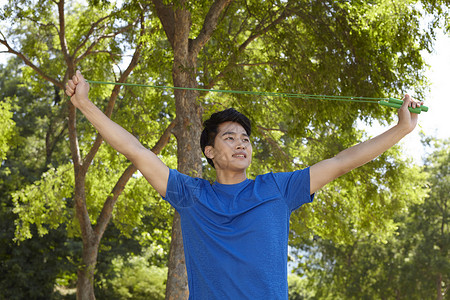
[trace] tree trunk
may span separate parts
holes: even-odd
[[[83,245],[82,250],[82,260],[77,272],[77,293],[76,291],[77,300],[95,300],[94,287],[94,274],[98,251],[99,239],[97,239],[92,227],[86,205],[85,188],[85,178],[86,174],[79,171],[82,169],[80,164],[75,163],[75,186],[74,195],[76,216],[79,223]],[[76,134],[76,131],[71,133]]]
[[[179,213],[175,212],[173,220],[170,250],[169,256],[168,275],[166,287],[166,298],[171,300],[176,299],[187,299],[189,294],[187,279],[182,235],[180,222],[180,218]]]
[[[204,21],[202,30],[195,39],[188,39],[191,27],[191,16],[186,0],[182,0],[174,4],[166,4],[161,0],[152,0],[159,18],[174,52],[174,60],[172,72],[174,87],[198,88],[196,79],[197,67],[197,58],[199,53],[210,38],[218,23],[221,13],[231,0],[215,0],[212,4]],[[202,109],[196,98],[200,95],[198,91],[176,89],[174,93],[175,97],[177,124],[173,131],[177,141],[178,171],[188,175],[198,177],[202,177],[202,153],[199,144],[202,127]],[[166,290],[166,299],[188,299],[187,278],[179,215],[175,213],[174,217],[171,247],[169,258],[169,269]]]
[[[178,170],[183,173],[191,176],[202,177],[201,154],[201,150],[199,146],[199,142],[202,128],[201,121],[202,112],[200,106],[197,101],[198,91],[186,90],[175,90],[176,113],[178,121],[174,131],[177,141]],[[195,77],[197,65],[196,57],[198,53],[192,54],[189,49],[190,14],[187,9],[178,9],[174,10],[175,28],[173,39],[174,61],[172,74],[175,87],[182,87],[197,88],[196,75]],[[177,212],[174,216],[172,232],[172,240],[169,259],[169,269],[166,292],[166,299],[187,299],[189,294],[187,283],[187,278],[180,223],[180,217]]]
[[[199,144],[202,127],[201,122],[201,108],[196,101],[197,93],[193,91],[181,91],[175,96],[178,121],[174,131],[177,141],[178,171],[185,174],[196,177],[202,177],[202,172],[201,149]],[[169,258],[169,269],[166,292],[166,299],[188,299],[188,294],[187,277],[180,220],[179,214],[175,212],[172,229],[172,239]],[[191,80],[185,83],[190,83],[182,86],[188,87],[194,87]],[[181,86],[183,85],[179,84],[175,80],[175,86]]]
[[[438,273],[436,281],[437,295],[437,300],[443,300],[442,285],[442,274],[440,273]]]
[[[87,245],[87,244],[83,242],[82,258],[82,262],[77,272],[77,289],[76,296],[78,300],[95,300],[94,287],[94,275],[97,258],[98,249],[99,243],[95,243],[91,245]]]

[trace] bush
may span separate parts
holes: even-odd
[[[157,300],[165,298],[165,290],[167,274],[167,267],[162,268],[154,266],[151,266],[146,258],[141,256],[131,257],[128,261],[125,261],[121,258],[114,259],[113,262],[117,276],[112,279],[110,283],[116,295],[121,299],[148,300]]]

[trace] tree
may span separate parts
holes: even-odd
[[[118,72],[116,82],[150,80],[188,88],[213,88],[370,96],[397,94],[408,87],[421,87],[423,63],[419,51],[429,46],[430,38],[418,30],[419,15],[411,2],[378,1],[374,3],[335,1],[267,1],[263,2],[218,0],[205,2],[167,1],[153,0],[150,8],[133,1],[115,9],[108,2],[95,1],[88,8],[61,1],[53,3],[16,3],[5,8],[1,17],[12,24],[0,41],[8,51],[21,58],[27,66],[28,75],[35,80],[36,89],[44,89],[45,83],[40,78],[62,89],[77,66],[81,66],[88,78],[113,80],[111,63],[121,61],[120,55],[129,49],[134,50],[132,59],[123,72]],[[256,130],[255,160],[250,172],[256,174],[270,169],[291,170],[330,156],[360,140],[362,133],[352,127],[359,118],[369,123],[373,119],[391,121],[393,112],[359,104],[330,105],[324,102],[264,97],[213,95],[198,91],[177,89],[173,93],[175,109],[168,93],[147,92],[150,96],[144,97],[134,89],[125,89],[126,95],[135,95],[127,108],[117,86],[112,89],[92,89],[91,98],[98,103],[110,93],[105,112],[111,117],[116,100],[127,114],[144,102],[149,108],[145,117],[156,129],[145,128],[154,135],[148,136],[140,125],[136,125],[136,114],[126,126],[148,146],[158,143],[155,151],[165,144],[172,129],[177,139],[177,162],[179,171],[195,176],[211,176],[211,169],[203,167],[198,143],[203,115],[223,106],[235,106],[249,115]],[[18,237],[28,237],[27,226],[30,222],[38,226],[40,234],[45,234],[47,226],[68,221],[68,199],[73,199],[83,245],[83,263],[79,271],[78,294],[80,298],[94,298],[92,284],[97,250],[103,233],[110,219],[119,194],[136,169],[129,166],[110,149],[101,147],[102,138],[77,119],[73,105],[65,103],[57,107],[60,112],[67,107],[71,160],[47,171],[35,184],[40,186],[40,195],[52,194],[52,202],[26,201],[34,190],[31,186],[15,193],[17,212],[22,216],[18,228]],[[353,220],[345,221],[345,217],[355,212],[352,197],[339,198],[342,188],[336,185],[327,189],[319,207],[329,219],[327,226],[316,226],[320,222],[311,209],[302,211],[303,220],[294,219],[299,225],[293,229],[294,234],[308,233],[316,227],[320,235],[332,235],[331,228],[354,225],[361,230],[377,228],[376,224],[386,220],[382,206],[377,207],[375,219],[369,211],[363,211],[357,223]],[[175,214],[166,298],[184,298],[188,294],[179,218]],[[401,171],[402,164],[392,163],[389,169],[382,165],[393,158],[385,155],[378,163],[340,181],[345,186],[350,186],[353,179],[358,177],[361,191],[368,185],[372,195],[385,175],[391,176],[391,187],[396,186],[395,172]],[[333,198],[342,199],[342,211],[330,211],[326,208]],[[352,240],[343,229],[337,239]],[[406,196],[402,198],[390,207],[403,207]],[[112,178],[118,181],[116,187],[104,183]],[[162,37],[156,18],[160,20],[166,39]],[[73,185],[74,189],[58,189],[62,182],[64,187]],[[23,203],[33,203],[26,212]],[[112,170],[124,170],[123,177]],[[135,214],[129,225],[141,217]],[[100,158],[109,159],[107,167]],[[369,172],[372,176],[371,180],[363,177]]]
[[[425,159],[424,171],[428,174],[428,178],[430,193],[422,205],[413,206],[411,210],[411,215],[410,226],[407,227],[413,237],[417,242],[412,250],[411,264],[421,266],[422,276],[415,277],[415,283],[419,286],[424,288],[423,296],[431,294],[435,286],[436,299],[441,300],[448,295],[448,289],[450,282],[450,263],[448,259],[450,248],[449,208],[450,204],[450,139],[444,140],[437,140],[429,138],[423,138],[425,144],[432,146],[433,152]],[[423,279],[428,279],[427,284],[422,282]]]
[[[100,135],[95,136],[91,130],[81,126],[82,131],[77,131],[77,121],[75,108],[68,102],[61,100],[65,82],[74,74],[76,66],[93,67],[92,77],[99,75],[106,79],[114,78],[113,66],[114,60],[119,62],[128,45],[134,50],[133,55],[124,71],[118,72],[117,81],[124,82],[137,65],[143,46],[139,38],[146,31],[144,22],[148,7],[126,4],[118,9],[108,3],[97,3],[87,7],[65,1],[41,3],[10,1],[2,10],[2,20],[13,20],[10,27],[2,29],[0,41],[7,50],[3,51],[14,54],[27,66],[24,71],[36,94],[42,93],[50,88],[57,93],[52,109],[52,117],[64,116],[54,124],[50,123],[48,128],[54,130],[59,126],[57,138],[66,137],[70,142],[71,160],[67,158],[54,166],[49,166],[47,160],[42,171],[42,177],[30,185],[17,191],[13,196],[16,207],[15,211],[19,216],[16,236],[18,240],[31,237],[30,224],[36,224],[39,236],[46,234],[50,228],[58,227],[62,223],[67,223],[71,234],[80,235],[83,243],[82,257],[78,272],[77,295],[79,299],[94,299],[93,279],[99,244],[108,223],[112,216],[112,209],[125,184],[136,170],[133,166],[123,167],[126,161],[114,159],[111,150],[101,149],[102,139]],[[120,90],[120,86],[92,95],[97,99],[104,99],[110,93],[106,112],[110,117]],[[110,176],[102,165],[100,156],[116,162],[112,165],[124,173]],[[158,154],[167,142],[173,125],[170,125],[154,148]],[[112,178],[117,180],[117,184],[102,185],[95,181],[95,175],[106,181]],[[88,209],[87,200],[94,200],[96,195],[104,197],[105,202],[93,201]],[[131,223],[138,221],[142,214],[129,213],[128,217],[132,219]],[[53,150],[51,139],[52,135],[48,135],[48,149]],[[70,222],[75,214],[78,225]],[[94,191],[89,195],[85,195],[88,189]],[[126,14],[119,10],[126,7]],[[72,205],[75,210],[73,215],[70,209]],[[86,155],[82,158],[81,151],[85,151]],[[68,115],[68,123],[63,122]],[[147,139],[157,143],[157,139]],[[53,154],[49,150],[48,157]]]
[[[316,238],[313,242],[307,242],[300,246],[303,256],[298,273],[308,276],[307,290],[313,293],[309,299],[345,298],[351,299],[443,299],[447,296],[450,266],[448,261],[449,241],[448,205],[449,201],[449,141],[439,141],[427,138],[424,142],[433,145],[433,152],[426,158],[424,166],[420,173],[413,169],[409,173],[408,179],[416,182],[417,187],[423,188],[426,193],[422,197],[423,201],[410,203],[406,210],[397,211],[394,216],[397,228],[395,234],[387,238],[384,243],[380,243],[374,235],[360,236],[351,244],[340,244],[329,239]]]
[[[282,2],[215,1],[208,3],[191,3],[176,0],[167,4],[154,0],[154,6],[173,50],[173,81],[175,86],[211,88],[231,89],[236,90],[299,92],[319,94],[337,94],[369,96],[378,96],[399,92],[407,86],[415,85],[423,79],[419,70],[424,66],[418,50],[428,47],[427,35],[421,38],[422,44],[415,43],[413,37],[422,35],[418,29],[417,11],[409,3],[380,1],[375,5],[362,3],[290,1]],[[183,173],[200,175],[200,154],[192,141],[197,141],[200,133],[199,116],[202,110],[209,112],[219,107],[236,106],[250,117],[257,130],[255,139],[259,142],[251,172],[255,174],[274,168],[281,170],[291,170],[333,155],[361,138],[361,133],[351,128],[358,118],[371,122],[371,118],[390,120],[392,115],[367,106],[353,105],[332,106],[322,103],[284,99],[280,101],[268,98],[219,96],[200,94],[192,90],[180,91],[175,92],[177,118],[181,120],[175,132],[178,145],[178,167]],[[171,294],[187,290],[179,231],[173,231],[167,297],[176,297]],[[376,181],[371,184],[369,179],[359,180],[362,190],[370,183],[371,195],[376,191],[373,187],[383,180],[383,175],[398,170],[395,163],[386,171],[382,165],[390,159],[386,155],[378,165],[355,174],[361,176],[376,167],[379,173],[372,176]],[[354,218],[361,218],[357,229],[377,228],[386,218],[381,204],[374,219],[369,210]],[[327,216],[330,220],[320,233],[331,235],[337,223],[351,213],[354,206],[350,197],[345,197],[348,203],[342,211]],[[301,216],[311,229],[317,224],[317,217],[309,210]],[[341,192],[332,185],[324,202],[325,206]],[[407,196],[392,203],[392,207],[404,207]],[[350,238],[344,229],[336,239]],[[294,230],[299,233],[305,230],[298,226]],[[392,18],[392,11],[397,12],[396,18]],[[180,268],[175,270],[174,260]],[[348,187],[352,180],[347,177]],[[207,177],[211,170],[205,169]]]
[[[35,228],[31,229],[35,237],[18,245],[13,242],[14,234],[14,223],[17,218],[13,213],[13,205],[10,193],[27,184],[30,184],[40,176],[45,162],[56,163],[60,157],[67,157],[67,152],[60,151],[61,142],[56,142],[50,159],[47,155],[47,149],[45,141],[52,141],[53,137],[48,133],[52,130],[42,125],[51,118],[51,110],[42,96],[41,101],[32,101],[36,99],[28,89],[20,84],[22,80],[20,71],[17,71],[18,59],[11,59],[6,67],[0,66],[0,102],[8,105],[14,113],[10,113],[8,117],[10,124],[16,124],[15,128],[11,126],[2,127],[2,130],[14,131],[14,138],[8,141],[6,154],[8,159],[2,162],[0,170],[0,233],[0,293],[4,299],[49,298],[53,293],[55,280],[58,275],[74,267],[67,257],[72,257],[77,251],[77,241],[68,241],[66,231],[64,227],[54,230],[44,237],[38,238]],[[48,94],[49,102],[53,101],[52,91]],[[41,126],[40,130],[34,129]],[[3,136],[8,137],[8,133]]]

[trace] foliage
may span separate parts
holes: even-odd
[[[424,9],[429,13],[432,20],[428,25],[431,32],[434,34],[434,30],[437,28],[443,28],[447,33],[450,32],[450,4],[448,0],[424,0],[420,2]]]
[[[51,127],[58,115],[51,116],[52,110],[51,104],[55,99],[53,94],[54,90],[50,88],[48,93],[42,94],[40,98],[32,95],[29,87],[23,84],[23,74],[18,67],[18,60],[12,58],[6,66],[0,66],[0,103],[10,103],[13,112],[12,119],[16,125],[14,139],[10,140],[8,145],[7,160],[3,162],[0,168],[0,271],[0,299],[50,299],[54,292],[54,284],[57,277],[64,273],[74,269],[75,263],[68,258],[79,255],[81,245],[76,241],[68,240],[65,225],[56,230],[51,230],[44,237],[40,237],[35,226],[31,226],[27,229],[33,237],[18,244],[13,241],[15,234],[14,224],[19,220],[13,211],[12,193],[36,180],[46,168],[47,163],[56,164],[63,157],[67,156],[60,140],[54,139],[53,130],[59,130],[58,126]],[[54,145],[46,149],[45,139],[48,145]]]
[[[424,180],[430,187],[423,202],[410,202],[406,210],[398,210],[393,215],[396,227],[395,234],[388,236],[384,242],[377,241],[376,235],[357,235],[351,244],[342,244],[331,239],[324,239],[317,237],[312,241],[307,241],[299,247],[302,258],[297,272],[308,279],[307,289],[313,293],[308,299],[428,299],[432,298],[443,299],[448,291],[450,267],[448,259],[449,251],[449,226],[448,222],[449,188],[449,154],[450,146],[449,141],[431,141],[437,146],[426,160],[423,172],[426,176]],[[408,180],[412,177],[408,173]]]
[[[231,4],[211,40],[205,47],[199,58],[199,80],[206,87],[213,85],[221,89],[335,95],[378,97],[400,95],[413,87],[420,93],[425,90],[423,72],[424,62],[419,51],[431,47],[431,36],[419,28],[420,13],[409,1],[350,2],[346,1],[254,2],[244,4],[238,1]],[[331,103],[325,101],[227,94],[207,94],[204,100],[205,118],[212,112],[232,105],[250,117],[253,125],[253,162],[249,170],[250,176],[272,171],[290,171],[308,166],[335,155],[340,151],[368,138],[355,126],[360,120],[369,125],[376,119],[386,125],[392,122],[395,111],[380,109],[378,105],[355,103]],[[421,191],[412,183],[405,178],[409,163],[403,160],[400,148],[393,148],[375,161],[333,182],[316,195],[314,204],[302,207],[292,218],[292,237],[312,234],[349,244],[354,238],[353,230],[374,234],[381,240],[396,229],[391,217],[395,211],[404,209],[409,201],[419,201]],[[205,178],[213,179],[214,171],[205,166]],[[268,27],[267,34],[260,33]],[[275,23],[285,15],[283,21]]]
[[[17,136],[10,145],[8,155],[11,159],[4,162],[0,170],[1,198],[0,222],[2,229],[0,253],[1,268],[0,285],[0,294],[10,299],[33,299],[38,298],[49,299],[73,287],[76,282],[76,270],[81,252],[81,242],[77,237],[79,230],[72,211],[73,172],[70,165],[64,164],[68,159],[67,143],[57,140],[51,150],[46,143],[46,137],[53,136],[61,138],[58,131],[64,131],[64,123],[56,127],[58,114],[54,114],[60,106],[54,105],[55,97],[51,88],[48,93],[36,97],[20,71],[16,60],[12,60],[4,67],[0,67],[1,98],[11,97]],[[145,183],[143,177],[135,178],[126,188],[117,216],[117,223],[124,234],[133,235],[133,239],[125,239],[113,224],[105,234],[97,265],[97,273],[100,280],[114,274],[109,267],[112,259],[131,252],[138,254],[142,247],[154,247],[159,250],[150,258],[153,265],[165,265],[170,241],[169,229],[171,222],[171,211],[168,204],[160,200],[153,202],[149,201],[149,195],[156,197],[155,192]],[[128,163],[108,146],[104,146],[94,166],[102,166],[101,161],[111,161],[109,169],[94,170],[96,176],[89,178],[89,186],[93,188],[111,183],[111,177],[107,177],[112,167],[121,168],[120,164]],[[12,241],[26,236],[30,237],[17,244]],[[137,210],[128,209],[132,204],[135,200]],[[146,138],[151,146],[156,137],[149,135],[153,140]],[[14,234],[14,224],[20,222],[21,226],[16,226],[17,234]],[[99,205],[95,198],[91,198],[93,211],[95,202]],[[97,289],[100,296],[103,292],[101,284]],[[133,217],[140,221],[133,227]],[[19,205],[13,207],[13,198]],[[167,164],[173,164],[167,156]],[[13,211],[24,217],[20,219]],[[54,290],[55,283],[59,290]]]
[[[155,299],[153,300],[164,299],[165,293],[165,285],[164,283],[167,277],[167,268],[161,268],[154,266],[149,266],[147,261],[142,258],[132,258],[126,265],[120,260],[112,262],[120,271],[121,276],[113,279],[111,283],[114,290],[120,296],[119,299]]]
[[[14,133],[15,123],[12,119],[13,114],[11,111],[11,104],[5,100],[4,102],[0,102],[0,161],[3,162],[6,158],[6,154],[8,150]]]
[[[39,236],[42,236],[48,233],[48,227],[54,229],[58,228],[60,224],[67,223],[69,218],[68,214],[67,205],[72,194],[73,184],[73,174],[70,165],[63,165],[57,169],[51,169],[44,173],[40,180],[12,194],[15,207],[13,212],[23,217],[17,220],[16,229],[16,240],[24,240],[32,237],[30,227],[31,223],[36,225]],[[26,215],[31,211],[33,218],[27,218]]]
[[[67,2],[62,25],[57,5],[65,2],[39,1],[10,1],[1,12],[0,18],[10,24],[1,30],[1,40],[12,48],[25,65],[15,60],[2,71],[2,99],[11,96],[18,136],[8,154],[9,159],[0,167],[2,203],[6,203],[4,212],[16,226],[16,240],[23,240],[37,234],[44,237],[62,229],[69,239],[80,237],[80,224],[75,222],[74,197],[75,175],[67,170],[74,162],[69,152],[67,118],[69,107],[61,92],[70,73],[79,66],[87,79],[114,81],[122,74],[130,53],[139,48],[141,57],[128,82],[171,85],[174,53],[155,14],[148,5],[133,1],[117,4],[107,1]],[[379,97],[400,95],[403,91],[414,88],[420,94],[424,91],[423,62],[419,51],[430,49],[431,41],[430,31],[420,32],[419,22],[421,15],[414,1],[234,1],[226,8],[214,33],[197,58],[196,78],[201,87],[242,90]],[[366,104],[342,103],[204,93],[198,99],[206,116],[218,109],[234,106],[249,116],[254,126],[254,161],[249,171],[250,176],[270,171],[288,171],[308,166],[366,138],[354,125],[361,120],[370,125],[375,119],[385,124],[392,123],[394,112]],[[398,214],[406,212],[410,202],[420,205],[422,189],[415,189],[421,175],[401,157],[399,148],[395,148],[373,162],[331,184],[317,194],[315,204],[303,207],[292,219],[292,243],[296,245],[314,236],[343,248],[369,241],[390,242],[399,222]],[[119,253],[108,252],[123,240],[138,240],[140,246],[157,248],[160,254],[146,259],[159,266],[166,263],[169,239],[170,209],[139,175],[134,175],[116,204],[112,220],[114,229],[100,249],[100,280],[113,280],[101,272],[109,272],[103,262],[113,256],[119,271],[130,272],[132,264],[151,282],[153,277],[146,262],[120,258],[139,248],[134,243]],[[140,139],[150,149],[176,116],[173,91],[128,87],[122,89],[116,101],[112,118]],[[83,182],[90,225],[94,226],[108,196],[129,162],[107,145],[101,145]],[[95,143],[98,134],[85,119],[77,116],[77,141],[81,156],[85,157]],[[189,36],[193,39],[201,33],[211,1],[189,2],[192,25]],[[113,87],[92,85],[90,99],[101,108],[106,109]],[[136,285],[134,276],[114,280],[116,291],[126,297]],[[170,142],[161,154],[162,160],[173,168],[177,163],[175,143]],[[213,179],[213,170],[205,166],[205,178]],[[11,217],[13,203],[16,215]],[[6,176],[6,167],[12,174]]]
[[[400,212],[406,211],[412,203],[421,203],[427,190],[423,185],[424,176],[417,167],[401,160],[401,155],[398,148],[393,148],[373,161],[336,180],[323,188],[316,194],[314,202],[293,215],[291,219],[293,235],[293,243],[297,243],[295,237],[299,237],[298,242],[305,238],[304,234],[317,235],[325,239],[329,239],[339,244],[345,243],[351,245],[364,236],[370,236],[375,240],[385,243],[390,236],[395,233],[397,226],[395,216]],[[309,223],[304,220],[315,220]]]
[[[309,299],[311,294],[306,288],[306,283],[307,279],[306,278],[302,278],[297,275],[293,274],[292,274],[288,276],[288,279],[289,300],[298,300]]]
[[[2,204],[0,215],[0,238],[1,242],[0,253],[0,299],[50,299],[54,293],[54,287],[56,278],[67,272],[71,272],[76,266],[70,258],[78,255],[81,248],[81,244],[67,239],[64,228],[50,231],[45,237],[39,237],[35,230],[30,231],[36,236],[23,242],[19,245],[12,243],[14,236],[14,230],[10,227],[13,222],[13,214],[7,211]]]
[[[49,157],[40,168],[42,172],[31,185],[21,187],[13,196],[19,218],[17,222],[17,239],[22,240],[30,237],[29,224],[36,224],[40,235],[47,233],[47,226],[54,228],[61,224],[67,224],[71,234],[79,235],[78,223],[73,224],[74,214],[71,210],[74,185],[73,173],[68,160],[70,156],[63,150],[66,160],[54,162],[54,167],[49,166],[54,155],[46,149]],[[11,3],[3,8],[3,19],[14,18],[18,21],[3,32],[15,37],[21,46],[20,51],[28,57],[51,77],[60,80],[65,80],[61,75],[65,73],[67,66],[63,65],[57,31],[54,25],[58,23],[55,5],[49,2],[39,6],[17,4],[15,9]],[[170,120],[158,118],[161,110],[157,105],[168,100],[151,93],[130,92],[132,99],[121,96],[118,107],[122,107],[114,118],[117,122],[130,124],[128,129],[141,138],[142,142],[149,146],[153,145]],[[47,94],[49,83],[42,80],[31,66],[21,66],[23,74],[22,79],[30,88],[32,95],[41,95],[27,106],[22,103],[18,106],[22,114],[31,114],[33,107],[38,104],[47,109],[50,114],[40,119],[38,124],[31,124],[46,135],[38,136],[30,126],[29,130],[40,144],[47,139],[50,130],[61,139],[67,132],[67,125],[64,118],[59,118],[67,113],[67,103],[61,100],[61,91],[57,88],[54,97]],[[111,191],[115,183],[129,162],[119,155],[110,146],[102,146],[91,166],[86,181],[87,200],[89,207],[88,211],[94,223],[102,208],[104,201]],[[126,3],[118,9],[112,4],[101,4],[97,7],[71,3],[66,20],[66,30],[68,47],[74,49],[78,46],[83,35],[92,25],[92,19],[104,17],[114,17],[110,22],[97,24],[106,36],[121,28],[126,22],[135,17],[139,10],[133,9],[125,13],[120,9],[131,8]],[[102,40],[79,64],[88,78],[112,80],[115,74],[113,62],[119,63],[124,55],[136,41],[137,37],[132,31],[112,39],[106,39],[102,36],[96,36]],[[148,197],[135,198],[131,210],[124,196],[124,201],[114,219],[118,220],[118,228],[124,229],[124,233],[129,234],[130,228],[142,223],[140,219],[144,217],[149,201]],[[97,133],[84,118],[78,123],[81,153],[88,153]],[[91,99],[102,108],[106,96],[111,93],[111,87],[99,88],[92,87]],[[134,195],[144,195],[149,193],[149,188],[141,184],[132,186],[145,190],[134,190]],[[151,72],[137,70],[136,76],[148,77]],[[130,114],[136,117],[135,122],[124,122],[123,120],[131,121]],[[86,50],[92,39],[79,52]],[[136,114],[138,109],[148,113]],[[33,24],[45,24],[48,26],[33,26]],[[39,145],[41,149],[51,145]],[[65,144],[65,151],[69,147]],[[47,125],[48,131],[44,132]]]
[[[110,268],[107,276],[99,284],[98,297],[108,299],[164,299],[165,291],[165,283],[167,276],[167,267],[158,267],[152,263],[152,259],[156,254],[157,250],[149,247],[140,255],[118,256],[112,259],[109,263]]]

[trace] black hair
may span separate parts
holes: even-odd
[[[218,112],[212,114],[208,120],[203,123],[204,128],[201,134],[200,141],[202,151],[210,165],[215,168],[213,161],[205,155],[205,146],[214,146],[214,142],[217,134],[219,125],[223,123],[228,121],[235,122],[241,125],[245,130],[248,136],[252,135],[251,134],[251,124],[249,119],[243,114],[239,112],[233,108],[228,108],[228,109]]]

